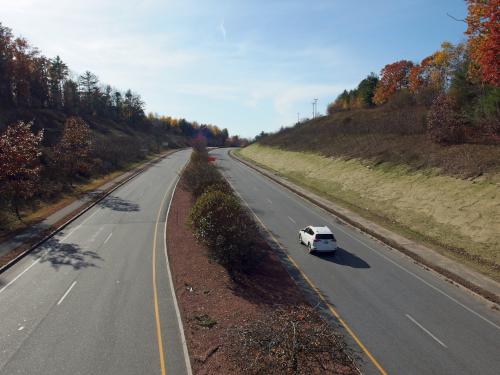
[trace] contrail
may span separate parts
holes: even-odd
[[[223,22],[221,22],[219,27],[221,32],[224,39],[225,41],[226,39],[226,30],[224,24],[224,20],[221,21]]]

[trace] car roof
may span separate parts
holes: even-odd
[[[310,226],[310,227],[315,233],[320,234],[332,234],[331,230],[326,226],[316,227],[314,226]]]

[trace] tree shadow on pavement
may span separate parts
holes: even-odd
[[[69,266],[76,270],[91,267],[99,267],[96,263],[98,261],[103,261],[103,258],[94,251],[81,249],[79,245],[75,244],[62,243],[55,239],[51,239],[38,251],[34,254],[36,258],[40,258],[40,263],[49,263],[53,268],[58,269],[64,266]]]
[[[334,253],[328,253],[324,254],[318,253],[312,253],[321,259],[327,261],[341,265],[348,266],[354,268],[370,268],[370,265],[362,259],[352,253],[351,253],[344,249],[339,247]]]
[[[105,198],[98,203],[98,206],[111,209],[115,211],[128,212],[136,212],[140,210],[140,206],[135,203],[121,198],[116,196],[110,195]]]
[[[230,287],[234,294],[249,301],[254,304],[272,306],[278,305],[287,306],[295,306],[304,303],[303,296],[288,274],[287,270],[283,267],[277,254],[271,249],[267,243],[262,240],[257,240],[263,252],[260,261],[254,269],[250,271],[250,275],[239,275],[238,279],[233,279],[233,285]]]

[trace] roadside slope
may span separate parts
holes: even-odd
[[[413,171],[401,166],[386,164],[377,165],[358,159],[347,160],[339,158],[328,158],[311,153],[287,151],[255,144],[240,151],[240,155],[277,172],[288,179],[325,197],[346,206],[363,216],[413,239],[422,241],[433,246],[437,250],[447,255],[465,262],[496,280],[500,279],[500,187],[491,181],[476,181],[464,180],[427,171]]]

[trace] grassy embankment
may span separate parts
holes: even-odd
[[[471,154],[453,154],[456,161],[464,159],[471,161],[466,169],[455,170],[449,159],[441,157],[450,153],[450,148],[428,144],[426,149],[419,151],[417,147],[427,142],[422,134],[411,135],[416,141],[412,144],[406,144],[406,153],[401,145],[409,135],[386,134],[377,133],[373,134],[331,136],[332,131],[322,130],[331,138],[318,136],[318,130],[306,129],[319,125],[317,121],[264,138],[266,145],[254,144],[240,151],[240,155],[278,173],[294,182],[355,211],[365,217],[411,238],[424,242],[442,253],[466,263],[500,281],[500,175],[494,154],[500,151],[498,146],[470,145],[454,146],[455,150],[461,148]],[[334,146],[338,139],[349,139],[352,144],[364,142],[368,138],[377,139],[381,140],[376,145],[379,149],[386,147],[385,153],[374,152],[374,147],[351,148],[342,153]],[[315,148],[295,141],[299,133],[306,139],[309,131],[316,131],[315,139],[323,155],[303,150]],[[429,157],[428,148],[433,148],[433,157]],[[394,152],[399,146],[401,158]],[[323,117],[321,126],[328,127]],[[466,173],[468,179],[456,172]],[[409,155],[413,155],[410,160],[405,160]]]

